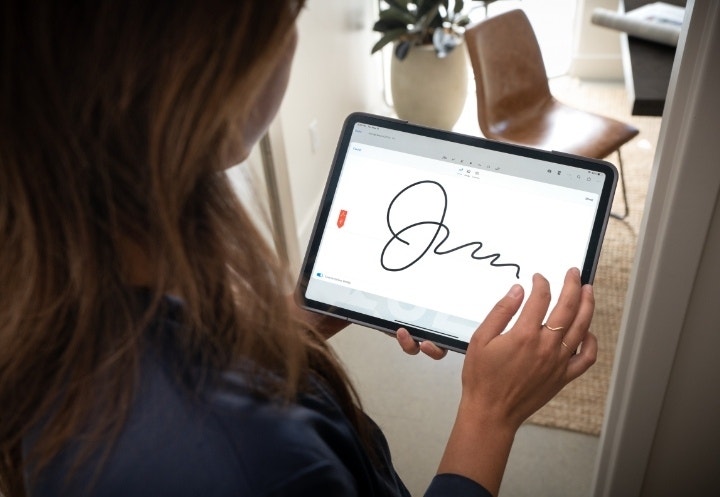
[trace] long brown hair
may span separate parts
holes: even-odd
[[[198,364],[206,371],[224,372],[242,361],[280,381],[258,381],[254,386],[262,396],[291,400],[309,386],[305,379],[314,372],[330,385],[353,422],[363,428],[354,394],[344,373],[319,336],[294,320],[286,300],[286,273],[241,206],[222,170],[232,164],[233,139],[251,114],[249,103],[260,90],[293,27],[303,0],[37,2],[3,1],[0,29],[1,62],[0,71],[0,489],[9,497],[24,495],[22,476],[27,466],[42,467],[81,431],[89,449],[95,449],[119,432],[133,397],[143,331],[150,315],[137,305],[137,291],[128,284],[124,252],[131,246],[141,251],[151,271],[152,312],[164,294],[175,293],[184,299],[186,325],[178,347],[180,365]],[[28,462],[20,457],[21,441],[38,423],[43,426]]]

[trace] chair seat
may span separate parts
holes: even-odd
[[[465,30],[466,44],[475,78],[479,127],[486,138],[537,148],[567,153],[601,160],[617,151],[624,204],[624,214],[613,216],[623,220],[629,213],[620,148],[640,132],[634,126],[600,115],[569,106],[557,100],[550,91],[541,51],[532,26],[526,14],[518,8],[485,19]]]
[[[598,159],[605,158],[638,134],[638,129],[631,125],[610,118],[571,107],[551,97],[544,105],[536,107],[504,121],[494,122],[486,132],[486,138],[549,150],[553,150]]]

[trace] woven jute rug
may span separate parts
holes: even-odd
[[[569,385],[547,405],[530,418],[530,423],[576,431],[597,436],[601,430],[618,335],[628,284],[629,273],[632,267],[660,126],[660,118],[630,115],[630,105],[624,86],[617,84],[587,82],[565,77],[551,80],[552,93],[560,100],[577,107],[612,117],[635,125],[640,131],[639,135],[621,149],[630,215],[624,220],[610,219],[602,249],[594,285],[596,308],[591,329],[598,339],[599,349],[597,362],[587,373]],[[623,201],[619,185],[613,206],[615,212],[622,213]],[[617,165],[617,155],[613,154],[605,159]]]

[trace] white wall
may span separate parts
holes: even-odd
[[[599,7],[614,10],[618,9],[619,0],[578,0],[575,32],[576,36],[571,66],[569,73],[574,76],[583,79],[610,80],[623,80],[623,72],[620,38],[620,33],[607,28],[593,25],[590,20],[593,9]]]
[[[687,495],[720,495],[720,390],[720,362],[717,355],[720,350],[720,308],[718,304],[720,275],[720,202],[715,207],[712,222],[684,322],[644,478],[642,496]]]
[[[300,240],[300,250],[304,251],[343,121],[348,114],[354,111],[372,111],[380,105],[381,97],[378,54],[371,56],[370,50],[380,35],[371,31],[375,17],[376,2],[372,0],[309,0],[299,19],[299,41],[288,90],[279,115],[284,143],[295,222]]]
[[[600,445],[593,495],[597,497],[688,495],[720,495],[720,388],[720,319],[718,282],[720,275],[720,142],[716,137],[720,113],[720,68],[716,62],[720,47],[720,3],[706,0],[691,1],[689,24],[681,37],[672,75],[637,254],[621,329],[618,351]]]
[[[675,126],[667,132],[680,131],[676,152],[664,166],[678,168],[680,188],[673,203],[665,209],[680,211],[679,217],[697,225],[696,229],[704,236],[693,247],[701,251],[697,266],[690,265],[683,270],[693,268],[692,285],[683,320],[643,480],[641,495],[649,497],[671,495],[720,495],[720,361],[718,357],[720,346],[720,210],[720,145],[717,137],[717,126],[720,122],[720,67],[717,63],[717,56],[720,51],[720,8],[716,2],[696,0],[686,47],[693,53],[685,53],[678,69],[687,79],[679,79],[675,91],[679,102],[669,101],[673,106],[669,115]],[[676,239],[665,239],[665,251],[683,244]],[[683,264],[684,254],[679,250],[677,264]],[[655,304],[655,311],[667,304],[659,300]]]

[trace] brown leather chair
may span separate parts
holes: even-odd
[[[544,149],[574,154],[602,160],[613,152],[617,152],[624,203],[624,214],[613,216],[622,219],[628,215],[628,208],[620,147],[638,134],[638,129],[628,124],[566,105],[554,98],[550,91],[544,61],[533,29],[523,10],[513,10],[486,19],[466,29],[465,38],[475,78],[479,127],[486,138]]]

